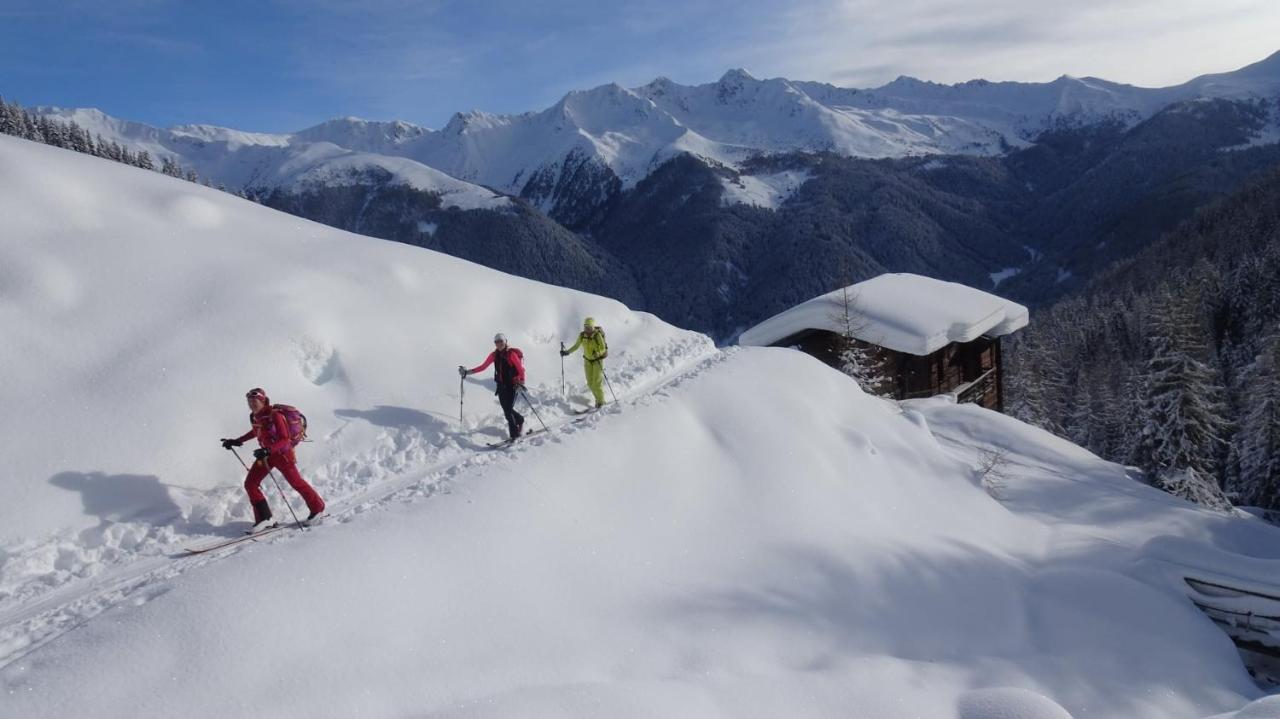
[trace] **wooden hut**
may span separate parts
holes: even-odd
[[[975,403],[1002,412],[1004,400],[1000,338],[1028,324],[1028,310],[1021,305],[966,286],[911,274],[886,274],[812,299],[775,316],[744,332],[738,341],[743,345],[792,347],[810,354],[832,366],[837,366],[846,328],[857,343],[876,350],[891,394],[900,400],[952,393],[958,401]],[[846,307],[852,320],[844,321]]]

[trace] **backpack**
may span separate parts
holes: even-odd
[[[595,329],[598,336],[599,342],[602,346],[603,352],[607,354],[608,350],[607,339],[603,327],[596,325]],[[580,341],[593,341],[580,334]],[[586,351],[584,346],[584,357]]]
[[[287,422],[289,438],[293,446],[307,440],[307,420],[304,414],[294,406],[283,404],[275,404],[271,406],[272,414],[279,413],[283,415]]]

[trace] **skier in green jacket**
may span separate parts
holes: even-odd
[[[567,356],[582,347],[584,359],[584,368],[587,384],[594,396],[596,409],[602,407],[605,403],[603,383],[604,374],[603,361],[609,354],[604,330],[597,326],[593,318],[587,317],[583,324],[583,330],[571,348],[561,350],[561,356]]]

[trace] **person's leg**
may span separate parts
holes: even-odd
[[[302,496],[311,514],[318,514],[325,509],[325,503],[314,489],[301,475],[296,466],[296,462],[292,450],[286,454],[272,454],[271,459],[272,466],[278,469],[292,488]]]
[[[605,399],[603,383],[603,365],[599,362],[588,362],[585,366],[586,377],[588,386],[594,397],[595,401],[597,407],[605,405]]]
[[[270,518],[272,514],[268,503],[260,485],[267,474],[268,468],[263,462],[255,461],[251,466],[244,482],[244,486],[252,507],[254,515],[254,524]]]
[[[519,413],[515,411],[514,406],[516,395],[514,387],[505,385],[500,385],[497,390],[498,398],[508,424],[509,432],[509,436],[513,439],[519,436],[520,431],[520,427],[523,423],[523,418]]]

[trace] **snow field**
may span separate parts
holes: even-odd
[[[1107,567],[1111,544],[1059,546],[1052,525],[1010,510],[983,490],[973,465],[929,429],[958,411],[941,402],[901,411],[859,392],[847,379],[796,352],[748,348],[610,414],[518,446],[454,476],[447,491],[388,504],[294,540],[287,536],[164,582],[0,670],[18,711],[54,716],[95,708],[100,715],[249,712],[273,715],[580,716],[1013,716],[1196,717],[1231,710],[1258,696],[1225,636],[1178,596]],[[762,377],[802,377],[801,389]],[[118,672],[108,655],[138,658]],[[1145,530],[1117,521],[1115,532]]]

